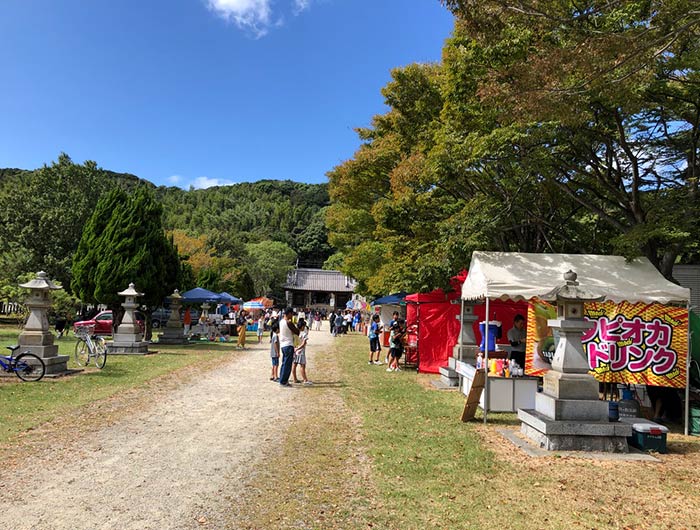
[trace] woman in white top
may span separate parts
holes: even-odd
[[[300,341],[299,345],[295,350],[293,366],[293,378],[295,383],[302,383],[305,385],[310,385],[313,383],[307,379],[306,368],[306,359],[305,350],[308,339],[308,327],[304,321],[301,321],[298,326],[300,333],[299,337]],[[302,380],[300,381],[297,377],[297,366],[300,367]]]

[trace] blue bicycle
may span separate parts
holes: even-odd
[[[14,358],[14,353],[19,347],[18,345],[6,347],[12,352],[9,356],[0,356],[0,366],[4,372],[9,373],[14,372],[22,381],[39,381],[44,377],[46,369],[45,364],[42,359],[28,351],[22,353]]]

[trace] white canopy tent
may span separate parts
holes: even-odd
[[[515,253],[475,251],[472,255],[468,276],[462,287],[462,300],[486,300],[486,329],[488,329],[489,309],[489,300],[529,300],[535,297],[542,297],[555,288],[564,284],[564,273],[570,270],[574,271],[581,286],[592,293],[614,302],[636,302],[689,305],[690,290],[670,282],[655,268],[647,258],[638,258],[628,261],[625,257],[596,255]],[[688,410],[688,388],[686,384],[686,435]],[[484,422],[487,413],[484,409]]]
[[[571,270],[575,272],[582,287],[611,301],[618,302],[673,303],[686,304],[690,298],[690,290],[670,282],[645,258],[639,258],[629,261],[620,256],[486,252],[478,251],[473,253],[468,276],[462,287],[462,298],[466,300],[483,299],[528,300],[534,297],[541,297],[564,283],[564,273]]]

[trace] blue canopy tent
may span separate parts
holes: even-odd
[[[404,302],[406,297],[408,293],[404,292],[399,292],[397,293],[391,294],[377,299],[371,302],[371,306],[380,305],[400,305]]]
[[[218,294],[220,297],[219,302],[222,303],[238,304],[242,303],[242,299],[236,297],[226,292],[222,292]]]
[[[183,303],[194,303],[217,302],[221,301],[221,296],[218,294],[203,288],[197,287],[181,294]]]

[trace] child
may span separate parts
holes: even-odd
[[[378,314],[373,314],[369,330],[369,335],[370,351],[368,364],[380,365],[384,363],[379,360],[381,349],[379,334],[381,330],[380,319]],[[376,358],[373,362],[373,356],[376,352]]]
[[[271,346],[270,352],[272,365],[271,371],[271,375],[270,380],[277,382],[279,381],[279,377],[278,373],[279,367],[280,347],[278,334],[279,330],[279,325],[277,322],[273,322],[271,329],[271,336],[270,340]]]
[[[403,350],[403,346],[402,341],[405,334],[405,330],[403,327],[403,321],[399,319],[392,326],[390,336],[390,351],[391,361],[390,365],[387,369],[388,372],[395,371],[400,371],[399,363]]]
[[[292,370],[294,383],[299,383],[303,382],[304,385],[312,385],[311,381],[307,379],[306,370],[306,363],[305,348],[308,341],[308,329],[304,320],[300,320],[298,324],[299,333],[299,345],[295,348],[294,360]],[[297,377],[297,366],[299,366],[301,370],[302,382]]]

